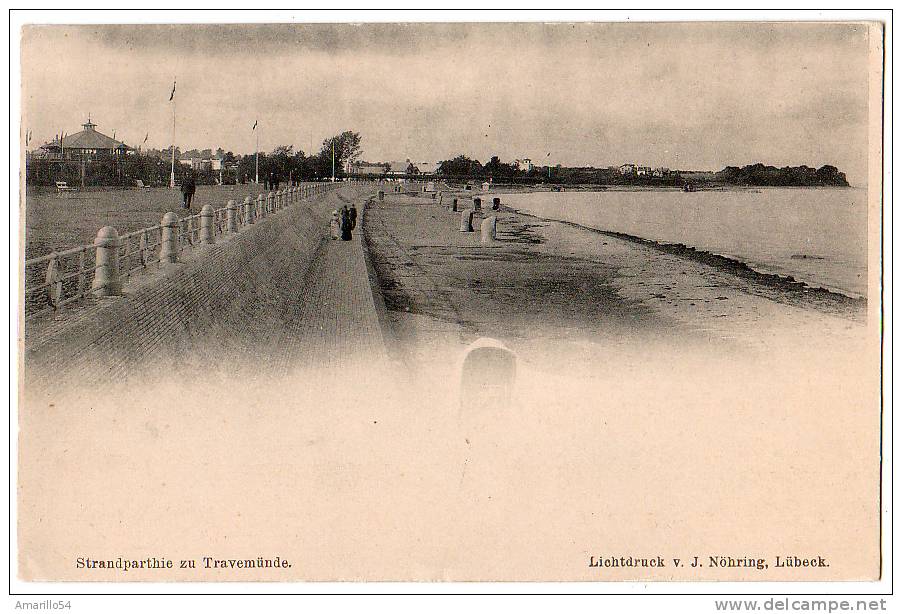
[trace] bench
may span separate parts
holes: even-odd
[[[55,184],[57,189],[57,193],[61,195],[66,192],[76,191],[76,188],[68,186],[67,182],[63,181],[56,181]]]

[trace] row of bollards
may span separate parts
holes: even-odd
[[[461,213],[459,229],[460,232],[474,232],[473,222],[475,214],[481,214],[482,210],[482,201],[480,197],[475,197],[472,199],[473,205],[472,209],[462,210]],[[497,225],[497,216],[492,215],[483,219],[480,226],[480,236],[482,244],[490,244],[496,241]],[[449,209],[452,212],[458,212],[458,198],[454,197]],[[500,209],[500,198],[494,198],[492,209],[496,210]]]
[[[225,207],[226,217],[225,232],[231,234],[239,232],[239,220],[243,220],[243,226],[249,226],[292,203],[325,193],[341,185],[334,183],[298,186],[266,194],[259,194],[256,199],[248,195],[241,204],[230,199]],[[105,226],[99,230],[92,247],[96,248],[94,276],[91,288],[93,294],[99,297],[120,295],[122,291],[122,281],[120,273],[120,251],[122,240],[114,226]],[[159,262],[164,266],[177,263],[180,252],[179,227],[182,222],[175,212],[167,212],[163,217],[159,226],[160,234]],[[206,245],[214,244],[216,231],[215,219],[216,213],[212,205],[206,204],[198,215],[187,218],[191,234],[190,222],[195,217],[199,218],[198,243]],[[155,228],[137,232],[145,233]],[[145,240],[142,236],[142,250]]]

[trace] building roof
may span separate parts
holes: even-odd
[[[130,149],[127,145],[95,130],[96,124],[93,124],[90,119],[83,125],[85,129],[77,133],[65,136],[62,145],[63,149],[113,149],[120,148]],[[48,149],[60,147],[59,140],[55,140],[42,147]]]
[[[352,166],[353,172],[360,174],[383,174],[385,170],[383,165],[369,164],[354,164]]]

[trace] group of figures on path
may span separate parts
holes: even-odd
[[[331,238],[335,240],[340,238],[341,240],[348,241],[352,239],[352,231],[356,227],[357,215],[357,211],[353,204],[349,208],[346,204],[339,210],[333,210],[330,224],[331,232]]]

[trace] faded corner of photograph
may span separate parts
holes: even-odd
[[[23,215],[18,466],[19,576],[27,581],[818,581],[879,579],[881,571],[881,186],[873,181],[880,155],[882,24],[865,22],[250,24],[26,26],[22,34]]]

